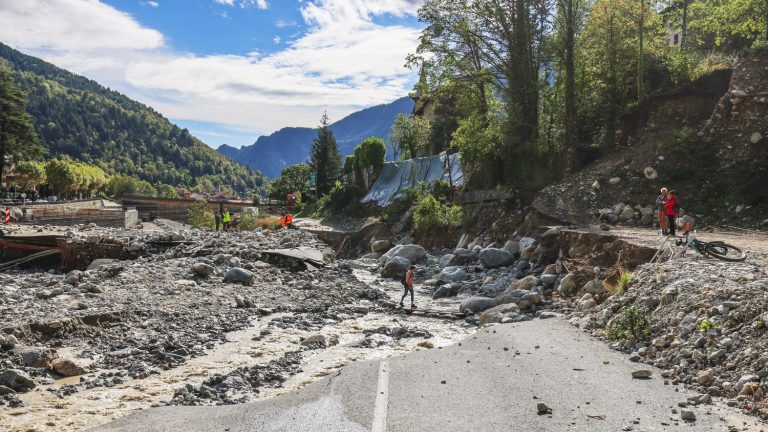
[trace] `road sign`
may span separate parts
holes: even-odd
[[[317,173],[315,172],[310,172],[309,175],[309,184],[310,190],[312,190],[316,189],[317,183]]]

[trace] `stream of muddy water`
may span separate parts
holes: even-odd
[[[0,431],[73,431],[82,430],[109,422],[138,410],[165,404],[172,399],[176,390],[186,384],[198,385],[213,374],[225,374],[239,367],[263,363],[282,357],[284,353],[299,349],[301,340],[310,336],[321,334],[339,343],[324,349],[309,350],[302,353],[301,372],[288,378],[278,389],[262,388],[252,399],[257,400],[274,397],[312,383],[352,362],[390,357],[414,351],[451,345],[473,333],[476,327],[459,320],[455,321],[422,317],[413,315],[371,312],[365,315],[327,324],[318,331],[304,331],[299,329],[270,326],[270,332],[266,337],[258,338],[271,322],[291,314],[286,313],[270,315],[253,321],[252,326],[245,330],[229,333],[226,342],[206,352],[206,355],[190,359],[182,366],[141,379],[129,379],[125,383],[111,387],[81,388],[75,393],[60,399],[52,390],[80,382],[80,377],[65,378],[50,385],[40,385],[34,391],[20,395],[26,406],[19,408],[0,407]],[[366,336],[363,331],[383,327],[405,326],[428,331],[433,336],[429,338],[415,337],[396,339],[376,334],[376,347],[362,347],[360,341]],[[399,283],[383,281],[367,270],[354,270],[355,276],[365,284],[375,284],[398,302],[403,289]],[[445,299],[434,301],[417,286],[417,304],[432,309],[456,310],[460,299]],[[63,356],[78,358],[77,350],[59,349]],[[374,306],[363,301],[358,306]],[[110,372],[102,370],[90,376]]]

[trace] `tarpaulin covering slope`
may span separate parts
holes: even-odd
[[[436,181],[441,179],[452,183],[454,187],[460,187],[464,185],[464,174],[461,166],[460,153],[453,154],[449,156],[444,152],[438,155],[402,161],[389,162],[385,163],[380,175],[370,191],[360,202],[374,202],[383,207],[387,206],[406,190],[418,187],[420,182],[430,185]]]

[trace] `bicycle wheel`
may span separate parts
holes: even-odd
[[[721,260],[732,262],[744,261],[746,258],[746,254],[737,247],[721,242],[714,242],[705,244],[704,250],[708,255]]]

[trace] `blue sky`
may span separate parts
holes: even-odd
[[[335,120],[361,108],[388,102],[408,94],[416,78],[415,72],[404,68],[405,56],[416,49],[420,27],[416,15],[420,0],[0,0],[0,40],[28,54],[38,56],[61,67],[86,76],[151,106],[214,147],[224,143],[237,146],[250,144],[259,136],[286,126],[314,126],[324,110]]]

